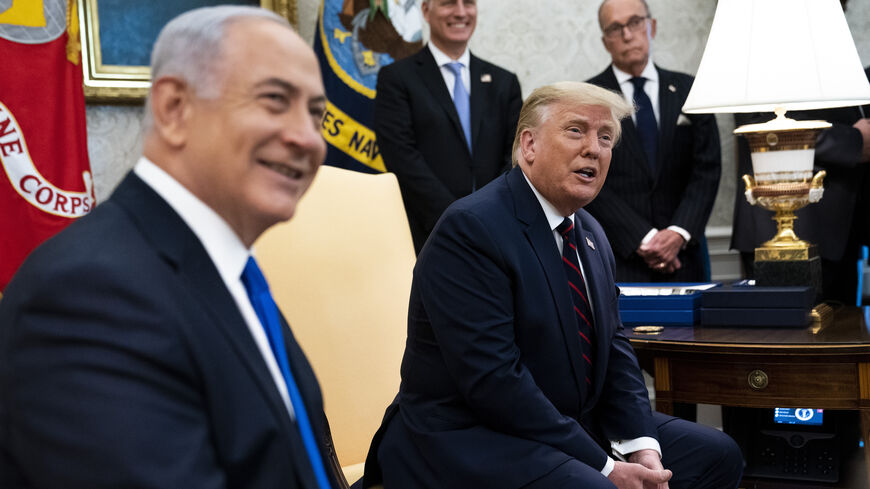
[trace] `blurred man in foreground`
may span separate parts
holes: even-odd
[[[290,218],[324,158],[325,146],[318,129],[326,100],[315,55],[283,18],[260,8],[223,6],[190,11],[174,19],[162,30],[152,53],[152,85],[147,104],[144,155],[109,200],[35,251],[20,269],[0,302],[0,487],[9,488],[115,489],[120,488],[327,488],[335,486],[321,441],[326,431],[319,386],[308,363],[276,307],[249,248],[269,226]]]

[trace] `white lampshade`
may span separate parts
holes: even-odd
[[[842,9],[838,0],[719,0],[713,23],[696,78],[683,109],[686,113],[745,112],[768,112],[780,108],[795,110],[861,105],[870,102],[870,85],[864,72]]]

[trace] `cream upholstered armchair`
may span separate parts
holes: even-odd
[[[361,477],[365,458],[372,438],[380,424],[385,409],[398,391],[400,364],[405,342],[408,301],[415,258],[413,245],[396,178],[391,174],[371,175],[324,166],[319,171],[311,188],[301,202],[293,219],[270,229],[255,244],[256,257],[269,282],[273,295],[314,369],[321,386],[336,453],[347,480],[352,483]]]

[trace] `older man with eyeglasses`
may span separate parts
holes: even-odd
[[[718,131],[714,116],[681,114],[681,110],[693,82],[691,75],[665,70],[653,64],[650,53],[657,26],[645,0],[605,0],[599,8],[599,21],[603,34],[602,41],[613,63],[588,82],[622,93],[638,110],[633,116],[622,121],[623,142],[614,149],[610,174],[599,196],[587,209],[604,227],[615,252],[617,281],[653,282],[700,281],[708,278],[708,259],[705,252],[704,230],[714,202],[720,176],[721,158]]]

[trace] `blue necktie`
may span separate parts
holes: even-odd
[[[586,375],[585,382],[588,389],[591,385],[592,371],[594,363],[594,321],[586,294],[586,288],[585,281],[580,268],[574,230],[574,225],[570,218],[566,218],[556,228],[563,239],[562,261],[573,303],[574,315],[577,321],[578,331],[581,341],[581,350],[586,367],[585,371]]]
[[[330,485],[305,407],[300,393],[291,372],[283,338],[281,321],[278,310],[269,290],[268,285],[254,258],[249,257],[244,269],[241,279],[249,297],[251,303],[265,331],[274,356],[284,378],[299,430],[314,473],[320,489],[330,489]]]
[[[469,151],[471,151],[470,101],[470,97],[462,80],[462,64],[458,62],[451,62],[446,65],[454,75],[455,81],[454,80],[453,100],[462,126]]]
[[[638,130],[643,148],[646,154],[649,166],[655,171],[657,155],[658,135],[658,129],[651,101],[643,88],[647,78],[639,77],[633,77],[630,80],[634,87],[634,102],[638,109],[636,115],[636,126]]]

